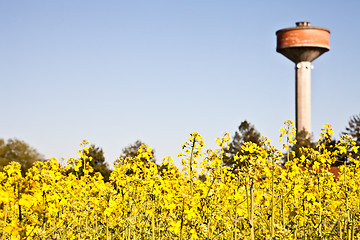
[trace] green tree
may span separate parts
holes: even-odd
[[[147,145],[141,141],[139,140],[138,140],[134,143],[129,145],[122,149],[122,154],[118,158],[123,160],[127,158],[136,158],[134,157],[138,156],[138,152],[141,147],[146,147]],[[150,162],[156,162],[154,155],[155,154],[155,150],[153,149],[151,149],[151,153],[153,158],[149,160],[145,158],[141,158],[140,160],[145,164],[149,163]],[[132,175],[134,172],[130,169],[125,173],[128,175]],[[160,167],[161,166],[157,165],[158,170],[161,171]],[[124,163],[125,165],[124,161],[121,161],[123,165]]]
[[[34,162],[39,161],[43,161],[45,160],[44,156],[39,153],[35,148],[33,148],[23,141],[15,138],[6,140],[0,138],[0,170],[2,171],[3,167],[9,163],[13,161],[21,164],[21,171],[24,176],[26,172],[30,167],[31,168]]]
[[[246,142],[252,142],[258,144],[259,144],[261,135],[255,128],[252,124],[245,120],[245,121],[241,122],[241,123],[238,128],[238,131],[236,131],[234,136],[231,141],[229,145],[229,149],[225,148],[224,147],[224,152],[228,155],[224,157],[224,165],[227,166],[234,167],[235,164],[234,157],[241,150],[241,146]]]
[[[295,152],[295,157],[300,157],[302,153],[301,152],[301,148],[305,147],[308,148],[314,148],[316,147],[316,143],[312,141],[312,136],[304,129],[299,132],[297,132],[296,137],[296,144],[292,145],[290,148],[290,153]],[[287,160],[287,154],[283,154],[283,162],[284,164]],[[290,156],[291,160],[293,157],[293,156],[291,153]]]
[[[352,116],[348,122],[348,125],[342,133],[342,136],[346,134],[352,137],[358,146],[360,146],[360,114]],[[291,151],[295,151],[295,156],[300,158],[301,154],[301,147],[316,148],[316,143],[311,141],[310,135],[304,131],[299,132],[296,137],[297,143],[291,149]],[[339,151],[339,150],[336,146],[339,142],[339,141],[331,137],[331,139],[324,139],[318,143],[325,143],[326,150],[330,152]],[[338,154],[335,161],[331,166],[339,166],[344,164],[344,161],[348,161],[345,154]],[[355,158],[360,156],[360,152],[355,153],[353,151],[352,154]]]
[[[290,152],[295,152],[295,157],[298,158],[305,153],[302,149],[303,148],[310,148],[315,149],[317,148],[317,144],[322,145],[324,144],[326,151],[331,152],[339,151],[339,149],[335,146],[338,144],[338,140],[337,140],[331,135],[330,134],[329,138],[325,138],[318,142],[314,142],[309,134],[305,130],[299,131],[296,136],[296,140],[297,140],[296,144],[290,147]],[[344,154],[338,154],[335,161],[331,164],[332,167],[336,167],[344,164],[344,161],[346,161],[346,155]],[[283,154],[282,164],[286,163],[287,159],[286,158],[286,154]],[[324,150],[317,149],[316,151],[320,152],[321,154]],[[290,154],[290,159],[293,159],[293,154]]]
[[[147,146],[146,144],[139,140],[138,140],[134,142],[136,143],[131,144],[126,147],[122,149],[122,154],[118,157],[120,158],[124,158],[129,157],[133,158],[138,155],[138,150],[139,150],[141,146]],[[156,162],[155,157],[155,151],[153,148],[151,151],[153,158],[149,161],[154,163]],[[144,163],[148,162],[147,159],[143,158],[145,159],[141,159]]]
[[[100,172],[104,178],[104,181],[109,181],[109,176],[110,178],[111,171],[108,164],[105,160],[104,153],[102,149],[103,148],[97,147],[95,145],[91,145],[91,148],[88,149],[90,153],[86,154],[88,157],[92,157],[92,161],[89,162],[89,165],[94,169],[94,173],[96,172]]]
[[[346,134],[352,137],[356,143],[357,146],[360,146],[360,114],[352,116],[348,122],[348,126],[346,127],[344,132],[341,133],[344,135]],[[356,153],[353,152],[353,157],[360,157],[360,151],[359,151]]]
[[[352,137],[357,144],[358,145],[360,145],[360,114],[358,115],[356,115],[352,116],[348,122],[348,126],[344,129],[347,129],[343,132],[342,133],[343,135],[346,134]]]

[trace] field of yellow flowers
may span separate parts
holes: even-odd
[[[169,239],[315,239],[360,239],[359,219],[360,215],[360,180],[359,159],[354,159],[352,154],[357,152],[358,146],[347,136],[343,136],[332,152],[325,146],[331,140],[332,130],[328,124],[323,129],[316,149],[302,149],[301,157],[291,157],[288,146],[294,143],[294,128],[291,122],[287,122],[281,130],[281,138],[285,139],[284,149],[288,152],[284,157],[290,159],[283,168],[277,164],[282,156],[281,151],[273,147],[268,139],[262,138],[261,144],[245,143],[235,158],[242,167],[234,170],[223,166],[224,147],[229,143],[230,137],[228,133],[217,139],[219,149],[206,149],[202,137],[197,133],[192,133],[189,139],[183,145],[183,152],[179,154],[182,158],[183,169],[179,170],[173,163],[171,158],[164,159],[159,169],[153,162],[144,163],[141,159],[151,159],[151,149],[145,146],[140,149],[136,158],[122,158],[117,160],[109,182],[105,183],[99,173],[94,173],[89,164],[92,159],[86,155],[89,145],[84,141],[79,159],[73,158],[69,159],[66,164],[61,164],[56,160],[38,162],[22,177],[19,164],[13,162],[4,168],[4,172],[0,172],[0,239],[150,239],[154,240]],[[338,178],[329,172],[329,167],[341,155],[347,159],[340,168]],[[75,172],[81,168],[84,174],[80,177]],[[206,180],[200,181],[198,175],[205,175]],[[74,173],[66,174],[70,168],[75,169]]]

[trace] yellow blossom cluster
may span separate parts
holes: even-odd
[[[230,135],[226,132],[223,137],[216,139],[219,149],[206,149],[204,140],[199,133],[192,133],[187,141],[183,144],[182,161],[183,168],[179,170],[170,157],[163,160],[160,166],[150,161],[142,161],[152,159],[151,149],[146,146],[141,147],[136,157],[126,157],[116,160],[109,182],[104,182],[100,173],[94,173],[89,163],[93,159],[87,156],[89,148],[87,141],[83,142],[79,158],[71,158],[64,166],[54,159],[44,162],[38,162],[22,177],[19,163],[11,162],[0,174],[0,239],[158,239],[234,239],[360,239],[359,219],[360,215],[360,179],[359,160],[353,157],[359,147],[347,136],[343,136],[337,145],[332,148],[327,147],[333,131],[328,124],[322,131],[318,144],[315,149],[302,148],[300,157],[287,157],[288,161],[281,167],[277,164],[282,157],[282,152],[271,145],[271,141],[263,137],[260,144],[245,143],[234,159],[238,168],[223,167],[224,150],[230,142]],[[281,129],[281,137],[288,136],[283,148],[289,152],[289,145],[295,142],[294,128],[292,122],[286,122],[286,126]],[[344,159],[336,177],[330,170],[332,164],[339,159]],[[80,176],[75,173],[80,169],[84,172]],[[75,171],[68,171],[71,167]]]

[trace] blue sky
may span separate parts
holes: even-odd
[[[275,51],[277,29],[295,26],[296,21],[310,21],[312,25],[331,29],[330,42],[331,50],[314,61],[312,75],[312,129],[316,140],[323,125],[329,123],[333,125],[336,137],[343,131],[350,117],[359,113],[360,99],[359,95],[360,83],[358,75],[360,48],[360,1],[302,1],[298,3],[290,1],[221,1],[209,0],[159,1],[94,1],[90,0],[64,1],[4,1],[0,2],[0,62],[1,100],[0,137],[6,139],[15,137],[25,141],[47,157],[66,158],[76,155],[81,140],[85,138],[103,149],[110,166],[124,147],[140,139],[155,149],[158,162],[167,155],[172,155],[179,166],[177,155],[183,143],[194,130],[204,136],[207,147],[214,147],[215,138],[228,130],[232,136],[242,120],[248,120],[264,135],[270,137],[279,148],[279,130],[285,120],[295,118],[295,75],[293,63]]]

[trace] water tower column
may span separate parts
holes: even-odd
[[[299,131],[304,130],[308,133],[311,133],[311,66],[311,62],[303,61],[296,64],[296,127]]]
[[[281,29],[276,32],[277,38],[277,46],[276,51],[282,54],[293,62],[295,63],[296,77],[296,123],[297,133],[304,130],[309,134],[311,134],[311,69],[312,67],[311,62],[330,49],[329,44],[329,40],[330,30],[319,27],[311,27],[309,22],[305,21],[303,22],[297,22],[295,27]]]

